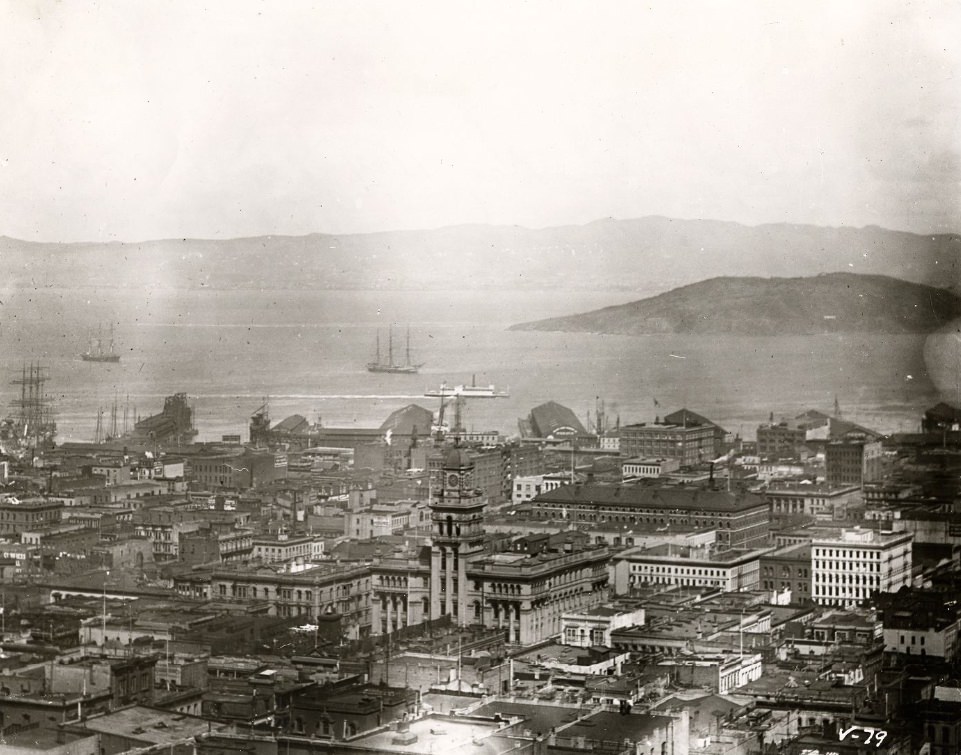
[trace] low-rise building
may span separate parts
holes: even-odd
[[[616,595],[626,595],[633,589],[648,585],[669,586],[697,586],[714,588],[728,592],[759,589],[760,558],[771,549],[737,550],[717,550],[710,547],[689,547],[667,543],[653,546],[634,548],[620,553],[611,562],[612,581]]]
[[[584,648],[595,646],[612,647],[611,632],[624,627],[644,625],[645,615],[643,607],[627,610],[604,606],[599,606],[588,610],[565,613],[562,617],[562,629],[559,641],[565,645]]]
[[[632,458],[621,461],[622,479],[627,480],[645,478],[657,478],[680,470],[680,461],[675,458]]]

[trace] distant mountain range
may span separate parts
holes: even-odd
[[[950,291],[882,276],[845,273],[833,273],[797,278],[723,277],[703,281],[638,301],[584,313],[515,325],[511,329],[634,335],[669,333],[678,334],[802,335],[837,332],[852,333],[930,333],[961,316],[961,299]]]
[[[224,240],[168,240],[133,243],[38,243],[0,237],[0,251],[5,279],[0,288],[96,286],[190,288],[325,289],[409,289],[506,288],[621,290],[647,294],[716,276],[733,275],[794,276],[843,271],[894,276],[908,281],[946,287],[958,281],[961,235],[920,235],[877,228],[836,228],[782,224],[747,226],[729,222],[648,217],[625,220],[606,219],[583,225],[534,229],[506,226],[458,226],[431,230],[342,235],[270,236]]]

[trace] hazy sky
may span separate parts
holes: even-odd
[[[479,222],[541,226],[654,214],[758,223],[779,221],[881,226],[919,231],[961,231],[961,53],[961,4],[941,1],[725,2],[411,2],[246,2],[108,2],[0,0],[0,234],[36,240],[112,240],[368,231]]]

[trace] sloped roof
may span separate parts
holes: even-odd
[[[430,434],[433,421],[433,412],[414,403],[392,412],[380,427],[381,432],[389,430],[398,435],[413,435],[415,428],[418,436],[426,436]]]
[[[961,421],[961,409],[944,402],[940,402],[925,411],[925,416],[929,419],[953,422],[957,421]]]
[[[547,438],[562,430],[566,434],[586,434],[586,430],[572,410],[553,401],[549,401],[531,410],[530,417],[530,423],[537,437]]]
[[[693,426],[707,426],[714,427],[723,432],[723,428],[707,418],[685,408],[683,408],[673,413],[664,416],[662,421],[666,424]]]
[[[307,419],[297,413],[286,418],[274,426],[272,429],[275,432],[289,433],[289,434],[306,432],[308,425]]]

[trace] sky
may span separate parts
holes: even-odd
[[[478,223],[548,226],[651,215],[729,220],[750,224],[774,222],[881,226],[918,232],[961,232],[961,50],[961,4],[942,2],[811,0],[703,2],[427,1],[286,2],[154,0],[102,2],[0,1],[0,235],[39,241],[126,241],[188,237],[226,238],[267,234],[346,233]]]

